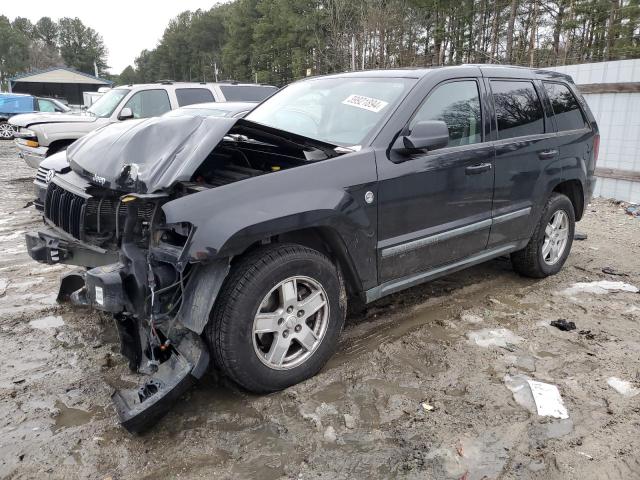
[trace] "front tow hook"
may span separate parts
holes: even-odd
[[[113,393],[112,397],[121,425],[131,433],[141,433],[156,424],[159,419],[166,414],[176,400],[204,375],[209,364],[209,355],[207,347],[200,337],[194,333],[186,329],[177,334],[172,334],[173,346],[170,357],[158,366],[157,372],[148,376],[137,388],[118,390]]]

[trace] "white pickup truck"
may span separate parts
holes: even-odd
[[[43,159],[67,148],[71,143],[92,131],[105,125],[134,118],[138,119],[159,116],[171,110],[187,105],[198,103],[236,101],[247,101],[258,102],[274,93],[278,89],[272,86],[251,84],[241,84],[236,82],[222,83],[187,83],[168,81],[161,81],[157,83],[122,86],[110,90],[86,110],[81,112],[53,113],[36,113],[16,115],[9,120],[15,131],[15,141],[21,156],[30,167],[38,168]]]

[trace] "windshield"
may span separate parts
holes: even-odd
[[[114,89],[107,92],[98,99],[87,111],[98,117],[109,117],[113,112],[123,98],[129,93],[130,89]]]
[[[229,116],[232,112],[225,110],[220,109],[202,108],[180,108],[166,113],[162,116],[167,117],[197,116],[202,117],[222,117]]]
[[[397,78],[321,78],[294,83],[280,91],[257,107],[244,118],[258,123],[336,145],[351,146],[360,145],[373,131],[376,126],[387,116],[394,106],[415,83],[415,79]]]

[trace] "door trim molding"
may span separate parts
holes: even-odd
[[[420,238],[389,247],[385,248],[381,251],[382,258],[398,255],[427,246],[445,241],[455,237],[490,227],[492,223],[492,219],[487,219],[440,233]]]
[[[461,260],[402,278],[389,281],[370,289],[365,292],[366,303],[372,302],[385,296],[457,271],[486,261],[517,250],[523,247],[522,242],[518,243],[512,243],[488,250],[485,250],[479,253]]]
[[[381,249],[381,256],[383,259],[402,254],[421,248],[446,241],[456,237],[484,229],[494,225],[504,223],[531,214],[532,208],[528,207],[497,216],[492,219],[487,219],[456,228],[443,232],[419,238]]]

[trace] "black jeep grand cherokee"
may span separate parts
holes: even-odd
[[[570,252],[576,220],[580,220],[593,189],[599,137],[595,120],[569,77],[551,72],[495,66],[464,66],[428,70],[369,71],[314,78],[292,84],[258,106],[244,119],[210,118],[154,118],[135,125],[117,124],[85,136],[68,149],[72,172],[54,177],[48,187],[44,215],[45,229],[26,236],[30,256],[43,263],[66,263],[85,267],[63,279],[59,298],[113,313],[125,355],[132,369],[145,374],[139,388],[115,392],[113,397],[122,423],[131,431],[140,431],[153,423],[190,384],[205,373],[210,361],[243,387],[256,393],[283,389],[316,374],[335,350],[349,301],[372,302],[380,297],[507,253],[518,273],[539,278],[558,273]]]

